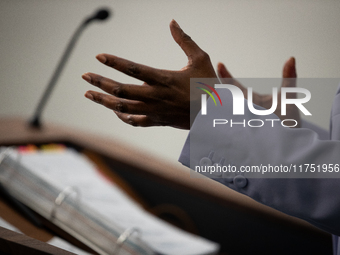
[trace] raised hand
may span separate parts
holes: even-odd
[[[287,60],[284,66],[282,74],[283,77],[282,82],[282,87],[296,87],[296,76],[295,60],[292,56],[291,58]],[[287,107],[285,116],[281,115],[281,96],[279,93],[278,97],[278,101],[277,108],[274,113],[282,120],[285,119],[292,119],[296,120],[299,124],[295,127],[300,127],[300,122],[301,124],[299,110],[294,104],[288,104]],[[223,63],[219,63],[217,68],[218,72],[218,76],[220,77],[222,82],[225,77],[229,82],[231,78],[234,85],[238,86],[243,92],[246,99],[247,97],[247,89],[235,79],[234,80],[232,76]],[[270,109],[272,105],[272,95],[263,94],[265,95],[253,92],[253,103],[267,109]],[[296,93],[287,93],[287,98],[296,98]]]
[[[124,84],[101,76],[93,73],[87,73],[83,74],[82,78],[93,85],[98,87],[108,93],[103,93],[92,91],[87,91],[85,97],[114,111],[121,120],[131,125],[144,127],[151,126],[170,126],[185,129],[190,129],[190,78],[214,78],[216,75],[208,54],[201,50],[198,46],[179,26],[176,21],[172,20],[170,24],[171,33],[174,39],[188,57],[188,64],[179,71],[173,71],[157,69],[147,66],[135,63],[131,61],[108,54],[101,54],[97,55],[97,59],[104,64],[128,75],[138,79],[144,82],[142,85]]]

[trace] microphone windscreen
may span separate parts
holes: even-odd
[[[86,25],[95,20],[103,20],[107,19],[110,15],[110,14],[109,10],[105,9],[101,9],[97,11],[93,16],[89,17],[86,20],[85,18],[84,24]]]
[[[94,19],[103,20],[107,19],[110,15],[110,12],[109,11],[105,9],[101,9],[101,11],[100,9],[94,17]]]

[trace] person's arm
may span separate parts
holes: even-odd
[[[310,129],[317,133],[319,137],[320,140],[330,140],[330,133],[326,129],[322,128],[321,127],[303,119],[301,119],[301,128],[305,128]]]
[[[170,71],[157,69],[138,64],[109,54],[100,54],[96,58],[106,65],[143,81],[143,85],[123,84],[96,74],[90,73],[83,74],[83,78],[91,84],[100,88],[108,93],[88,91],[86,97],[114,111],[120,119],[131,125],[138,126],[169,125],[173,127],[189,129],[190,125],[190,78],[201,78],[216,77],[208,55],[197,46],[179,27],[176,22],[172,21],[169,26],[174,39],[180,46],[188,57],[189,63],[179,71]],[[330,141],[320,141],[316,133],[308,129],[295,129],[281,128],[248,130],[227,129],[221,127],[213,132],[206,132],[211,130],[202,117],[198,115],[190,133],[191,155],[187,158],[195,163],[203,157],[207,157],[211,151],[215,151],[213,161],[218,163],[222,157],[226,163],[241,164],[254,164],[269,163],[273,164],[304,163],[339,163],[340,142]],[[340,199],[338,195],[340,187],[338,179],[327,180],[323,179],[298,180],[290,179],[254,179],[249,181],[242,189],[233,182],[224,184],[248,195],[258,201],[287,213],[307,220],[332,233],[340,235]],[[231,96],[224,90],[224,97],[231,110]],[[228,180],[222,178],[223,183]],[[250,115],[246,118],[254,117]]]
[[[236,122],[252,119],[264,119],[278,118],[274,115],[270,116],[255,116],[247,109],[244,116],[232,116],[232,98],[230,92],[225,89],[217,90],[224,102],[219,111],[212,111],[207,115],[198,115],[190,131],[190,137],[187,141],[180,159],[183,164],[195,170],[195,166],[200,165],[200,161],[210,155],[211,163],[219,163],[223,158],[225,166],[234,165],[239,170],[241,166],[258,166],[262,165],[283,166],[311,164],[319,165],[328,164],[339,165],[340,141],[322,141],[313,130],[302,128],[297,129],[291,128],[285,128],[280,125],[273,127],[266,125],[260,128],[241,127],[235,128],[225,125],[217,125],[214,129],[211,124],[214,118],[221,118],[221,111],[225,119],[232,119]],[[333,234],[340,235],[340,195],[340,179],[336,178],[332,179],[319,178],[307,179],[285,178],[276,179],[262,178],[248,178],[248,173],[235,173],[233,178],[220,178],[216,180],[231,188],[249,196],[259,202],[288,214],[305,220]],[[210,104],[212,100],[208,100],[208,110]],[[314,177],[321,177],[316,172]]]

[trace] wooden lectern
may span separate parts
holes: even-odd
[[[331,236],[303,221],[286,215],[256,202],[212,180],[205,178],[191,178],[189,172],[165,163],[156,158],[135,150],[115,141],[99,136],[57,125],[47,124],[40,130],[31,129],[23,118],[1,118],[0,123],[0,146],[35,144],[62,143],[80,150],[86,151],[105,164],[108,169],[108,175],[118,176],[132,196],[137,194],[138,198],[146,209],[161,218],[176,225],[181,228],[221,244],[221,254],[332,254]],[[15,233],[0,229],[0,253],[9,254],[8,246],[9,242],[13,247],[12,251],[16,251],[14,247],[32,249],[32,254],[48,254],[41,250],[44,244],[34,239],[46,241],[53,235],[57,234],[68,240],[82,246],[66,234],[57,230],[45,220],[47,231],[37,229],[11,210],[5,203],[1,202],[0,216],[14,224],[26,234],[15,238]],[[52,249],[51,254],[62,254]]]

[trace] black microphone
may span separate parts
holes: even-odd
[[[73,36],[68,44],[64,53],[54,73],[51,78],[49,83],[34,113],[33,118],[29,122],[30,127],[40,129],[42,126],[40,118],[41,118],[42,112],[53,89],[70,55],[70,54],[82,32],[88,24],[95,20],[101,20],[99,21],[106,20],[110,15],[109,10],[105,9],[100,9],[93,15],[85,19],[80,25],[73,35]]]
[[[110,14],[108,10],[104,9],[102,9],[100,10],[91,17],[87,18],[85,21],[86,24],[94,20],[104,20],[108,18]]]

